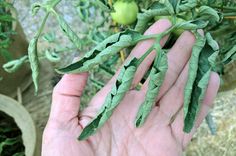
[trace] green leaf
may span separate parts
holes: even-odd
[[[82,41],[77,35],[70,27],[62,16],[56,13],[55,13],[57,17],[57,19],[59,23],[60,27],[64,33],[77,48],[80,49],[81,47]]]
[[[150,21],[156,16],[166,16],[170,15],[169,12],[168,8],[163,4],[161,3],[156,4],[155,2],[155,6],[151,7],[152,9],[147,10],[143,10],[143,13],[139,13],[137,19],[137,23],[135,27],[135,30],[142,33],[146,30]]]
[[[29,44],[28,51],[28,55],[31,68],[32,72],[32,77],[35,88],[35,93],[39,92],[38,91],[38,87],[39,75],[39,63],[37,51],[37,44],[38,40],[37,38],[33,38],[30,42]]]
[[[98,7],[99,5],[100,9],[104,10],[102,11],[110,12],[111,10],[111,9],[110,5],[109,5],[107,0],[95,0],[94,4],[95,3]]]
[[[175,11],[178,6],[180,2],[180,0],[168,0],[169,2],[172,6]]]
[[[44,34],[42,38],[46,41],[50,43],[52,43],[56,41],[56,36],[55,32],[52,32]]]
[[[58,73],[78,73],[88,71],[95,66],[104,62],[109,59],[110,56],[112,56],[124,48],[135,45],[143,35],[135,31],[127,29],[126,31],[115,34],[109,37],[102,42],[93,49],[87,53],[85,55],[82,59],[74,63],[73,63],[68,66],[64,68],[60,69],[57,70]]]
[[[107,96],[105,102],[97,115],[83,130],[79,137],[79,140],[84,140],[95,133],[99,128],[103,126],[105,122],[109,119],[112,114],[114,110],[122,100],[124,97],[127,91],[129,91],[130,88],[134,77],[135,71],[136,73],[138,63],[138,59],[136,57],[129,61],[131,62],[127,62],[121,70],[119,75],[111,91]]]
[[[233,56],[234,58],[236,54],[236,45],[234,46],[225,54],[223,60],[221,61],[225,64],[227,64],[233,61],[234,59],[235,61],[235,57],[233,60]]]
[[[210,75],[212,71],[214,65],[219,52],[218,45],[216,46],[214,41],[209,33],[207,33],[206,36],[206,41],[202,50],[199,46],[198,51],[200,50],[199,58],[193,55],[195,51],[193,50],[190,62],[189,77],[185,90],[184,109],[184,131],[188,133],[191,132],[192,129],[195,123],[196,118],[199,112],[202,102],[204,98],[205,94],[209,81]],[[198,41],[202,40],[201,43],[203,40],[201,39],[196,41],[199,43]],[[194,63],[192,58],[194,58],[195,57]],[[194,77],[190,75],[195,75],[195,79]],[[205,38],[202,37],[204,40]]]
[[[178,28],[185,30],[194,30],[201,29],[205,28],[208,24],[208,23],[207,21],[199,20],[192,20],[194,21],[189,21],[181,23],[179,23]]]
[[[135,124],[136,127],[139,127],[143,125],[147,117],[151,111],[155,103],[156,98],[159,92],[161,86],[164,80],[165,76],[168,66],[167,57],[166,53],[162,50],[160,50],[157,57],[155,59],[154,64],[151,70],[150,77],[150,81],[148,87],[148,91],[147,91],[145,99],[143,103],[140,107],[136,117]]]
[[[2,153],[4,146],[12,146],[17,143],[21,141],[21,137],[18,137],[14,138],[8,138],[4,140],[4,141],[0,143],[0,155]]]
[[[61,58],[58,53],[57,53],[53,50],[46,50],[45,53],[45,57],[51,62],[56,63],[61,61]]]
[[[13,73],[17,71],[23,64],[28,57],[26,56],[23,57],[19,59],[13,60],[9,62],[7,62],[7,63],[3,65],[3,69],[7,72],[9,73]]]
[[[90,15],[89,9],[86,8],[86,9],[78,7],[77,6],[77,11],[80,18],[83,22],[85,22],[89,19]]]
[[[208,6],[201,6],[199,9],[199,11],[198,16],[201,17],[205,17],[203,18],[207,19],[211,21],[218,22],[220,21],[220,16],[219,16],[217,11],[214,9]]]
[[[189,68],[188,80],[187,83],[185,87],[184,98],[184,117],[186,117],[187,113],[188,113],[190,101],[191,100],[191,96],[193,88],[193,85],[197,75],[198,66],[199,56],[201,52],[203,47],[204,47],[206,40],[205,38],[200,35],[201,34],[196,33],[196,42],[194,46],[193,47],[192,51],[192,55],[190,59]]]
[[[164,3],[170,15],[176,14],[175,13],[175,9],[171,2],[171,0],[165,0],[165,2]],[[176,1],[178,0],[174,0],[172,2]]]
[[[176,12],[178,13],[181,12],[185,12],[190,10],[196,7],[197,5],[197,0],[188,0],[187,3],[179,5],[179,7],[178,7]]]
[[[34,3],[31,8],[32,14],[33,16],[37,14],[40,8],[42,7],[40,3]]]
[[[11,22],[15,20],[11,15],[3,14],[5,15],[0,15],[0,21],[3,22]]]

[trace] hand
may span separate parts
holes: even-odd
[[[51,111],[49,119],[43,135],[43,139],[42,156],[94,156],[142,156],[146,155],[151,156],[180,156],[201,123],[207,114],[219,87],[219,76],[215,73],[211,73],[210,80],[195,126],[189,135],[183,132],[183,103],[184,89],[188,76],[188,63],[195,40],[194,35],[186,31],[181,35],[168,53],[168,70],[159,94],[156,105],[147,119],[144,125],[140,128],[135,128],[134,123],[135,117],[139,107],[144,99],[148,86],[148,79],[144,84],[140,91],[132,90],[141,80],[145,73],[151,65],[155,56],[155,52],[150,54],[139,67],[135,76],[132,87],[106,124],[94,135],[87,140],[78,142],[77,138],[80,134],[82,130],[96,114],[99,109],[104,102],[106,95],[109,93],[118,73],[111,79],[105,87],[94,96],[87,108],[78,114],[80,105],[80,98],[85,87],[88,75],[88,73],[64,75],[62,79],[57,85],[54,90]],[[158,21],[149,28],[145,34],[157,34],[167,30],[171,25],[169,21],[164,19]],[[139,43],[132,51],[129,57],[139,57],[153,44],[154,40],[148,40]],[[164,45],[168,37],[164,37],[161,41],[161,45]]]

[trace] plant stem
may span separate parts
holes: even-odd
[[[39,38],[43,30],[48,17],[49,17],[50,11],[49,13],[48,11],[44,17],[43,21],[36,35],[34,36],[38,39]]]
[[[162,38],[163,37],[167,35],[173,31],[178,25],[175,25],[171,27],[171,28],[164,32],[159,34],[149,35],[143,35],[143,37],[138,40],[138,42],[141,41],[151,39],[156,39],[160,37]]]
[[[139,40],[155,39],[153,38],[157,39],[156,40],[154,45],[148,49],[146,53],[143,55],[142,56],[139,60],[138,63],[139,66],[145,58],[154,50],[156,49],[157,54],[157,56],[160,50],[161,52],[160,40],[165,36],[170,33],[177,27],[179,26],[177,25],[175,25],[171,27],[171,28],[164,32],[159,34],[151,35],[144,36],[144,37]]]
[[[140,57],[137,63],[138,66],[142,63],[145,58],[155,49],[154,46],[154,45],[148,49],[144,55],[142,55],[141,59]]]

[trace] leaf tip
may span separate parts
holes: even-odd
[[[142,126],[144,122],[144,121],[142,117],[143,116],[137,116],[135,122],[135,127],[138,128]]]

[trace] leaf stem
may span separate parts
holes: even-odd
[[[137,63],[138,66],[142,63],[145,58],[155,49],[154,46],[155,45],[152,46],[146,51],[144,55],[142,55],[141,59],[140,57]]]
[[[40,36],[43,30],[48,17],[49,17],[50,12],[47,12],[45,16],[44,17],[43,21],[36,35],[35,34],[35,38],[37,38],[37,40]]]
[[[155,39],[156,39],[155,44],[150,47],[144,55],[142,55],[142,56],[137,63],[138,65],[139,66],[146,57],[154,50],[156,50],[158,56],[158,52],[162,50],[161,49],[160,42],[162,38],[173,31],[178,25],[176,24],[166,31],[162,33],[153,35],[149,35],[143,36],[144,37],[139,40]]]
[[[137,41],[140,41],[151,39],[154,39],[161,38],[167,35],[173,31],[178,25],[177,23],[176,25],[174,25],[166,31],[162,33],[158,34],[148,35],[142,35],[144,36]]]

